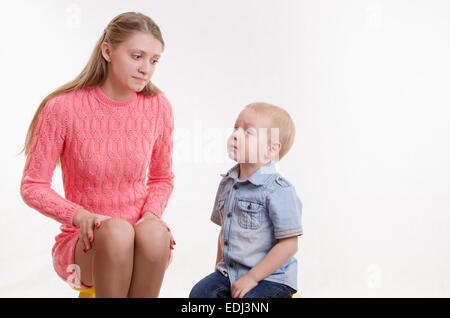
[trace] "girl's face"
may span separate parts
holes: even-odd
[[[162,43],[149,33],[135,32],[130,38],[120,44],[114,49],[107,43],[102,43],[102,51],[105,58],[109,61],[108,68],[108,72],[107,76],[116,84],[120,86],[124,89],[128,89],[133,91],[140,92],[150,80],[155,70],[156,64],[163,50]]]
[[[239,115],[234,126],[234,130],[227,142],[227,148],[229,157],[239,163],[263,163],[267,161],[269,148],[268,143],[268,133],[271,123],[270,119],[266,116],[258,114],[252,110],[248,109],[244,109]]]

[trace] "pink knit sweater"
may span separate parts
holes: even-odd
[[[146,96],[135,92],[128,100],[116,101],[105,95],[98,85],[67,93],[62,93],[48,100],[39,117],[23,173],[20,191],[22,198],[27,205],[45,215],[63,224],[61,230],[73,227],[72,220],[75,213],[81,207],[93,213],[125,219],[133,224],[141,217],[144,212],[149,211],[160,217],[163,213],[173,189],[172,156],[174,123],[171,105],[165,95],[161,92],[155,96]],[[61,196],[51,188],[52,177],[59,155],[61,159],[62,175],[65,197]]]
[[[173,189],[172,156],[174,123],[171,105],[163,93],[159,93],[155,96],[146,96],[135,92],[128,100],[116,101],[105,95],[98,85],[67,93],[62,93],[49,99],[40,113],[24,168],[20,190],[21,196],[27,205],[43,214],[61,223],[61,232],[56,237],[52,252],[54,269],[60,277],[72,286],[84,288],[91,288],[81,283],[75,272],[74,261],[74,253],[80,229],[72,224],[74,213],[81,207],[93,213],[124,219],[134,225],[147,210],[161,218]],[[60,157],[65,198],[51,188],[52,177],[58,157]]]

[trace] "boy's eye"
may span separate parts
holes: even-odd
[[[138,57],[137,58],[142,57],[139,55],[133,55],[133,59],[134,58]]]
[[[249,130],[246,130],[246,133],[250,135],[253,133]]]
[[[159,63],[159,61],[157,60],[153,60],[153,64]]]

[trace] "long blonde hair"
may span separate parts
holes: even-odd
[[[49,99],[61,93],[70,92],[79,89],[103,84],[106,79],[107,69],[108,64],[102,55],[101,46],[103,42],[107,42],[114,48],[129,38],[134,33],[138,31],[152,34],[156,39],[160,41],[164,49],[165,44],[163,40],[161,32],[157,24],[150,18],[142,13],[134,12],[125,12],[117,16],[111,20],[98,40],[87,64],[78,76],[73,80],[59,87],[54,91],[45,97],[41,102],[31,122],[27,132],[24,148],[20,153],[25,152],[26,157],[29,152],[35,128],[41,111]],[[151,96],[155,95],[161,90],[150,82],[138,93]],[[60,165],[60,158],[58,158],[57,165]]]

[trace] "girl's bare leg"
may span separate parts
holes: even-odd
[[[81,270],[81,281],[86,285],[95,287],[95,296],[99,298],[106,297],[127,297],[133,270],[134,244],[134,227],[128,222],[118,218],[112,218],[102,221],[100,228],[94,230],[94,240],[91,244],[91,249],[86,253],[82,252],[84,247],[82,242],[78,241],[75,251],[75,263],[79,265]]]
[[[76,244],[75,251],[75,263],[80,267],[80,271],[81,277],[80,279],[83,284],[89,286],[93,286],[92,267],[93,252],[91,248],[87,253],[83,253],[84,245],[79,239]]]
[[[133,272],[128,297],[150,297],[154,298],[158,297],[168,262],[170,253],[170,237],[167,228],[160,223],[152,220],[145,220],[135,226],[135,250]]]

